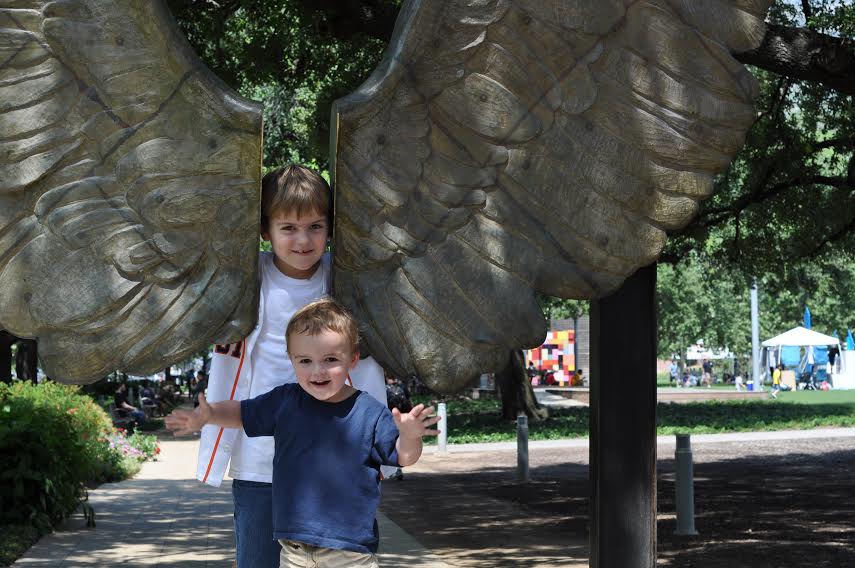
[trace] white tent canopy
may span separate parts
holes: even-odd
[[[777,336],[763,342],[763,347],[793,346],[822,346],[839,345],[839,339],[799,326]]]
[[[799,326],[763,342],[764,352],[764,377],[768,374],[767,370],[770,365],[774,366],[774,360],[780,360],[782,347],[806,347],[806,357],[802,357],[802,363],[800,370],[805,363],[812,363],[813,348],[824,346],[840,346],[840,339]],[[841,352],[839,372],[833,375],[834,389],[855,389],[855,352]]]
[[[706,349],[699,345],[689,346],[686,352],[686,360],[690,361],[692,360],[717,359],[734,359],[736,356],[727,349],[719,350]]]

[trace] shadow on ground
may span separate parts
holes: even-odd
[[[714,460],[695,464],[696,525],[699,537],[675,537],[673,459],[658,460],[658,566],[706,568],[831,567],[855,566],[855,460],[855,448],[818,453],[796,452],[731,459],[713,455]],[[549,463],[532,468],[532,482],[525,484],[515,482],[515,454],[509,451],[501,462],[493,456],[477,454],[443,458],[429,456],[400,482],[385,482],[382,510],[393,520],[453,566],[513,567],[587,566],[588,470],[585,457],[576,452],[577,463],[559,463],[575,456],[571,450],[550,450]],[[460,460],[472,462],[461,467]]]

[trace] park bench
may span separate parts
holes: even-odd
[[[120,412],[119,412],[114,403],[110,403],[109,408],[109,412],[113,425],[117,428],[122,428],[128,431],[129,433],[133,431],[136,425],[135,419],[129,415],[124,415]]]

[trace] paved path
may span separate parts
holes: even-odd
[[[564,397],[558,394],[542,389],[534,389],[535,397],[538,402],[542,405],[551,408],[564,408],[582,406],[588,406],[588,404],[579,400]]]
[[[89,499],[96,512],[96,528],[87,529],[80,513],[74,516],[59,530],[41,539],[14,567],[46,566],[61,568],[84,566],[112,567],[232,568],[234,556],[232,524],[233,505],[228,480],[219,489],[204,485],[194,479],[198,439],[162,440],[159,461],[146,463],[135,478],[119,483],[105,484],[90,492]],[[380,561],[383,567],[446,568],[444,564],[381,513],[378,517],[381,535]]]

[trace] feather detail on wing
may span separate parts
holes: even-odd
[[[638,268],[657,260],[668,231],[688,223],[712,188],[713,176],[728,166],[754,119],[755,80],[730,54],[757,46],[765,33],[763,21],[770,0],[410,0],[401,11],[391,45],[377,70],[356,93],[337,101],[333,109],[336,201],[335,284],[337,296],[351,306],[366,325],[366,348],[398,374],[416,373],[436,390],[458,390],[480,372],[501,370],[511,349],[540,345],[546,330],[535,293],[583,299],[607,296]]]
[[[50,377],[73,382],[88,382],[116,369],[143,375],[187,356],[213,342],[234,342],[250,331],[255,319],[259,187],[261,160],[260,106],[240,98],[215,78],[190,50],[160,0],[66,0],[60,1],[0,0],[0,326],[19,336],[38,337],[41,362]]]

